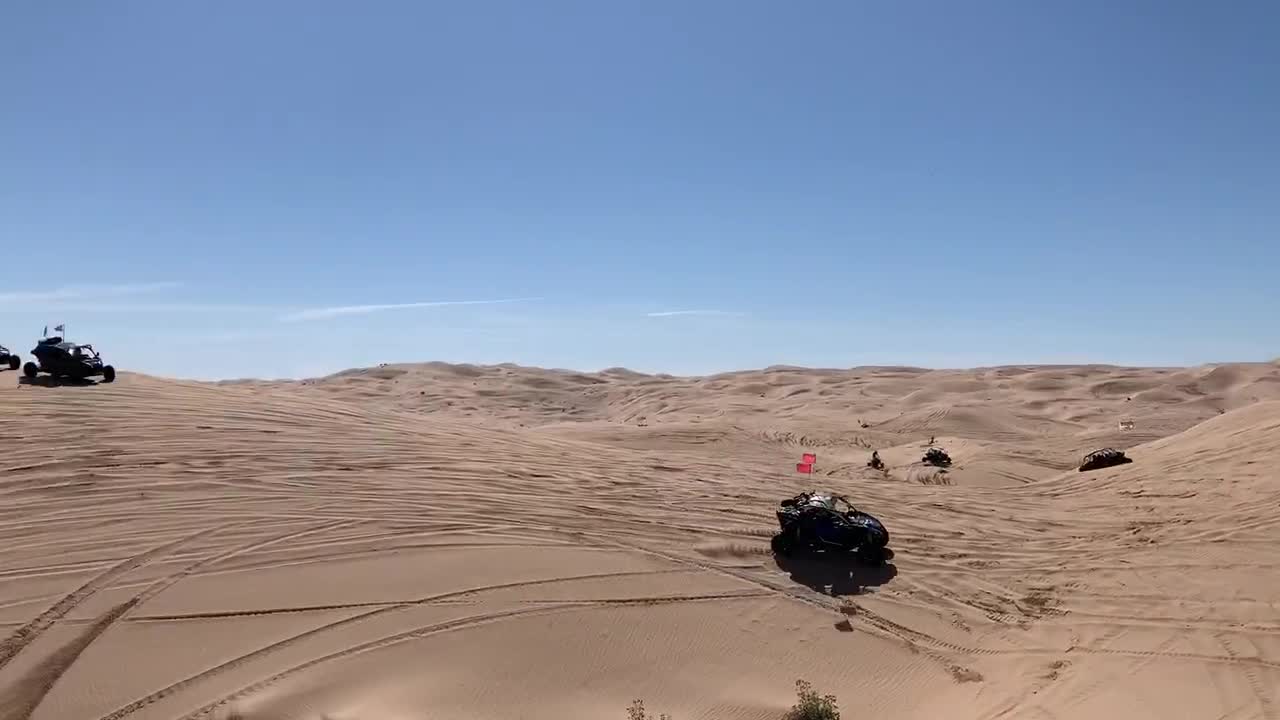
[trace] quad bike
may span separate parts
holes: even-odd
[[[772,537],[771,546],[774,553],[785,556],[799,550],[851,556],[867,564],[881,564],[892,554],[887,547],[889,535],[883,524],[877,518],[854,507],[844,497],[827,493],[802,493],[782,501],[776,513],[781,530]]]

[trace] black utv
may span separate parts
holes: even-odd
[[[1132,459],[1126,456],[1124,452],[1111,448],[1104,448],[1090,453],[1084,457],[1077,471],[1084,472],[1125,464],[1132,463]]]
[[[929,448],[922,458],[923,463],[939,467],[950,467],[952,463],[952,459],[945,451],[940,448]]]
[[[17,370],[21,363],[19,356],[13,353],[6,347],[0,345],[0,368],[7,367],[11,370]]]
[[[67,342],[58,336],[43,338],[31,352],[39,363],[28,362],[23,366],[24,375],[31,380],[41,371],[57,378],[68,378],[78,380],[101,375],[103,382],[112,382],[115,378],[115,371],[112,365],[104,365],[97,351],[90,345]]]
[[[887,547],[889,535],[881,521],[871,515],[856,508],[844,497],[829,493],[802,493],[782,501],[775,512],[781,530],[772,537],[771,549],[779,555],[788,555],[799,549],[808,551],[850,555],[865,563],[876,564],[884,562],[891,554]]]

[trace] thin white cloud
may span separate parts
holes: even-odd
[[[50,307],[56,310],[80,312],[145,313],[210,313],[237,312],[246,313],[279,311],[278,307],[259,305],[220,303],[159,302],[137,303],[97,302],[93,303],[78,301],[74,303],[56,303]]]
[[[438,301],[388,304],[374,304],[328,307],[306,309],[282,315],[279,320],[289,322],[327,319],[341,316],[370,314],[387,311],[454,306],[503,304],[532,301],[538,298],[514,298],[510,299],[472,300]]]
[[[646,313],[647,317],[665,317],[688,316],[742,316],[746,313],[720,310],[696,309],[678,310]]]
[[[51,314],[51,321],[63,313],[107,313],[130,314],[138,313],[175,314],[192,313],[276,313],[284,309],[278,306],[212,302],[194,302],[175,299],[170,295],[150,296],[164,291],[184,287],[180,282],[165,281],[144,283],[116,284],[70,285],[41,290],[28,290],[0,293],[0,314],[28,313],[34,310]]]
[[[79,301],[135,295],[177,288],[182,284],[175,282],[153,282],[149,283],[115,284],[64,286],[51,289],[19,291],[0,293],[0,304],[49,303],[72,301]]]
[[[279,307],[237,304],[165,302],[128,302],[124,303],[108,301],[97,302],[84,300],[79,300],[72,302],[51,302],[39,303],[39,310],[52,316],[68,313],[100,314],[105,313],[125,315],[130,314],[209,314],[234,313],[271,313],[280,311]],[[0,303],[0,314],[31,313],[33,303],[12,304]]]
[[[208,344],[219,344],[238,343],[250,341],[271,339],[276,337],[275,333],[265,331],[224,330],[226,331],[214,331],[176,334],[167,334],[165,338],[166,342],[203,345]]]

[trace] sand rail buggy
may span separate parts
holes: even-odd
[[[842,496],[826,493],[801,493],[781,502],[775,513],[781,530],[772,537],[771,548],[777,554],[786,556],[798,550],[850,555],[863,562],[877,565],[891,556],[888,548],[889,534],[879,519],[854,507]]]
[[[80,344],[64,341],[62,337],[54,336],[41,339],[31,352],[39,363],[27,362],[23,368],[24,375],[30,379],[34,379],[40,371],[58,378],[64,377],[79,380],[95,376],[101,376],[103,382],[113,382],[115,378],[115,370],[113,366],[104,364],[97,351],[90,344]]]
[[[1115,466],[1134,462],[1122,452],[1111,448],[1104,448],[1087,454],[1083,459],[1078,471],[1083,472]]]
[[[6,347],[0,345],[0,368],[7,367],[11,370],[17,370],[21,363],[20,358],[17,354],[13,353]]]

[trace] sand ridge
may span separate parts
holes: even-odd
[[[0,475],[0,720],[222,717],[234,711],[253,718],[620,718],[633,697],[676,718],[776,719],[791,704],[796,677],[838,696],[849,715],[906,718],[1280,717],[1280,633],[1276,457],[1280,457],[1280,365],[1264,363],[1184,368],[1077,367],[772,369],[697,378],[430,363],[361,369],[301,382],[187,382],[123,373],[113,385],[33,386],[0,372],[0,431],[6,440]],[[851,571],[775,560],[767,549],[778,499],[817,486],[835,489],[887,522],[896,554],[891,567]],[[1125,449],[1135,463],[1088,473],[1074,471],[1081,455],[1104,445]],[[956,460],[945,474],[918,462],[932,438]],[[817,477],[795,475],[794,458],[806,449],[819,453]],[[865,466],[873,448],[889,465],[883,473]]]

